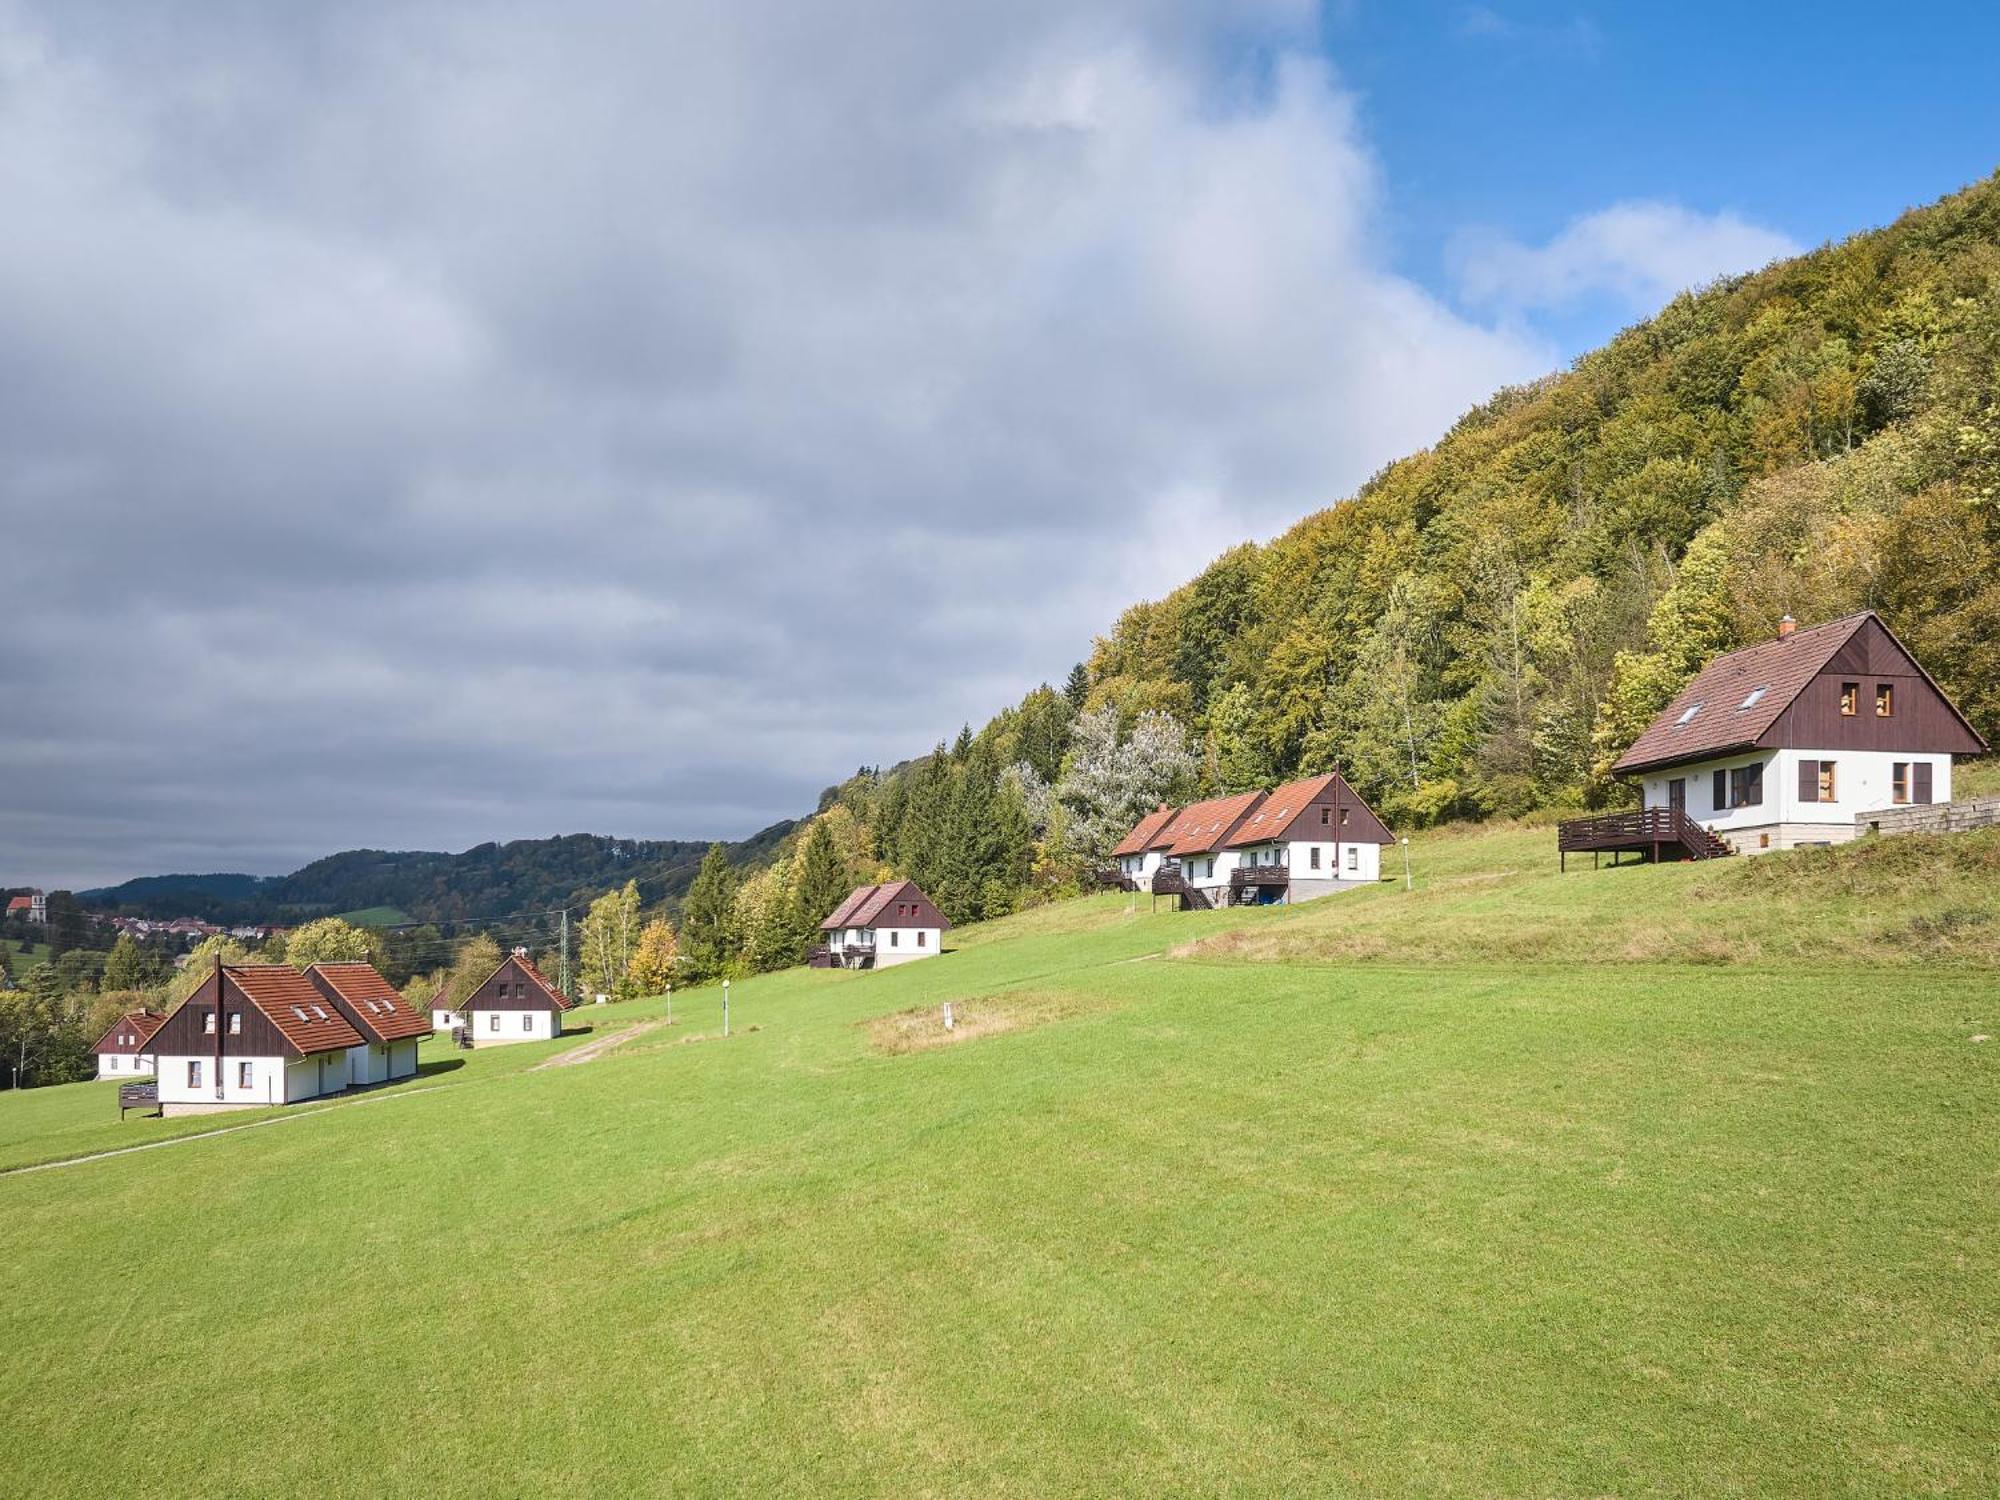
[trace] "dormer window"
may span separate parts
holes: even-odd
[[[1766,695],[1768,688],[1764,686],[1759,686],[1751,691],[1739,705],[1739,709],[1748,709],[1756,706]]]
[[[1684,726],[1691,722],[1698,714],[1704,705],[1698,702],[1685,709],[1676,720],[1676,727]]]

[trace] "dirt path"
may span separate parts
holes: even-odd
[[[433,1084],[426,1087],[382,1095],[373,1099],[356,1099],[318,1108],[305,1109],[239,1125],[198,1132],[51,1161],[0,1169],[0,1176],[17,1175],[74,1166],[115,1157],[164,1148],[318,1116],[338,1109],[414,1096],[450,1086],[445,1084]]]
[[[531,1071],[586,1063],[596,1060],[637,1037],[657,1029],[665,1024],[662,1019],[639,1023],[556,1055],[535,1066]]]

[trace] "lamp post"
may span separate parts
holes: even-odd
[[[1405,878],[1406,892],[1413,889],[1410,864],[1409,847],[1410,841],[1408,836],[1403,836],[1400,840],[1405,868]]]
[[[673,1025],[672,1008],[672,997],[671,982],[669,981],[665,986],[666,1002],[666,1024]]]
[[[726,978],[722,981],[723,1003],[723,1033],[726,1039],[730,1034],[730,995],[731,981]]]

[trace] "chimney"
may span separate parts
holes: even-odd
[[[1781,639],[1790,635],[1796,630],[1797,624],[1793,616],[1788,613],[1782,617],[1777,626],[1777,637]]]
[[[517,946],[512,950],[513,956],[523,958],[528,957],[528,949],[524,946]]]

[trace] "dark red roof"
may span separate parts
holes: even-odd
[[[224,973],[237,989],[275,1025],[288,1043],[303,1055],[365,1044],[365,1039],[336,1009],[332,1009],[303,973],[289,965],[225,965]]]
[[[433,1027],[409,1006],[397,990],[366,961],[317,963],[306,969],[306,977],[331,998],[335,998],[349,1022],[381,1043],[430,1036]]]
[[[1114,857],[1144,853],[1158,834],[1175,815],[1175,808],[1163,802],[1157,809],[1143,816],[1112,851]]]
[[[1350,843],[1393,843],[1394,836],[1337,771],[1291,781],[1273,789],[1241,823],[1228,843],[1231,848],[1292,838]],[[1312,824],[1300,827],[1299,818],[1315,804],[1336,804],[1344,817],[1350,810],[1358,815],[1351,824],[1321,828]]]
[[[133,1055],[142,1051],[146,1042],[166,1019],[165,1014],[144,1009],[121,1015],[90,1050],[97,1055]],[[129,1035],[135,1039],[129,1044],[115,1039]]]
[[[1206,853],[1223,847],[1242,819],[1255,808],[1265,795],[1259,790],[1195,803],[1179,811],[1150,841],[1148,848],[1161,848],[1171,856]]]
[[[857,887],[821,925],[821,930],[831,931],[846,928],[933,926],[947,929],[951,924],[912,880],[898,880]],[[910,910],[888,914],[891,903],[905,904]]]
[[[1823,672],[1862,628],[1872,621],[1928,681],[1923,669],[1871,610],[1810,627],[1717,657],[1694,677],[1613,765],[1614,775],[1730,754],[1757,745],[1809,684]],[[1963,717],[1931,680],[1931,686],[1963,724]],[[1966,734],[1979,738],[1967,723]]]
[[[32,897],[22,895],[10,898],[8,905],[8,911],[32,909]]]

